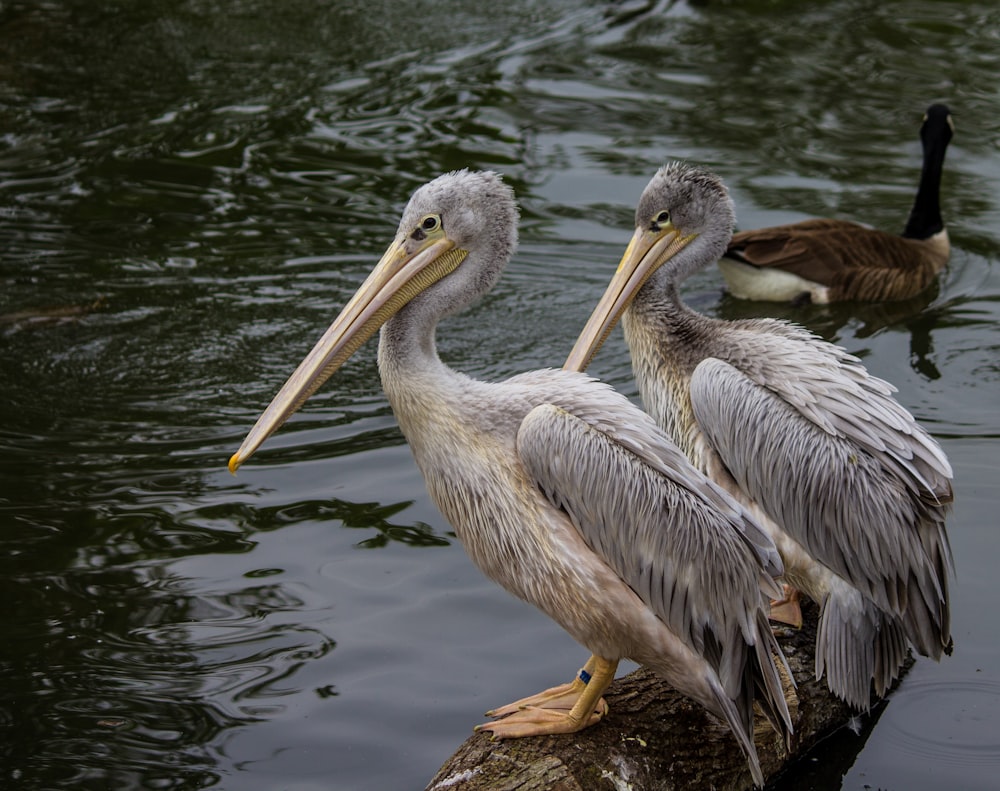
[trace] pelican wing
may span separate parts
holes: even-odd
[[[780,572],[780,561],[769,539],[736,502],[696,470],[643,413],[630,407],[627,421],[615,421],[614,415],[576,414],[552,403],[536,407],[524,419],[517,434],[517,453],[527,471],[552,504],[566,512],[589,546],[623,579],[674,633],[715,664],[727,689],[738,689],[747,645],[754,643],[762,590],[773,596],[777,588],[767,572]]]
[[[758,361],[746,366],[734,363],[752,381],[777,395],[805,418],[831,436],[846,438],[866,450],[914,494],[941,503],[951,502],[952,469],[940,446],[893,397],[896,390],[891,384],[870,374],[858,358],[799,327],[778,321],[765,321],[760,324],[763,333],[746,333],[749,354],[760,341],[766,342],[766,352],[756,356]],[[711,389],[711,377],[706,377],[702,391]]]
[[[943,524],[944,504],[951,500],[950,467],[940,448],[892,397],[890,385],[869,375],[857,360],[838,349],[836,358],[815,344],[804,353],[800,343],[784,357],[779,336],[764,370],[746,373],[719,359],[707,358],[697,367],[691,381],[691,401],[699,426],[743,490],[815,558],[870,595],[880,605],[897,613],[908,609],[907,589],[916,578],[930,619],[937,620],[947,596],[947,569],[951,561]]]

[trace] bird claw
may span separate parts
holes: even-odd
[[[556,686],[539,693],[486,712],[486,716],[493,718],[505,717],[528,708],[539,708],[565,710],[570,710],[576,702],[586,685],[575,678],[573,682]]]
[[[490,732],[492,739],[519,738],[527,736],[574,733],[596,724],[608,713],[608,706],[602,697],[593,711],[586,718],[578,719],[571,716],[571,712],[561,707],[557,708],[538,706],[529,706],[521,708],[496,721],[478,725],[473,729],[477,732]]]

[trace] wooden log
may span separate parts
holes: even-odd
[[[474,733],[437,772],[425,791],[675,791],[693,789],[744,791],[753,787],[747,763],[729,729],[698,705],[675,691],[651,673],[642,668],[614,682],[605,697],[611,710],[600,724],[575,734],[493,741],[487,733]],[[778,637],[799,687],[786,693],[796,732],[791,753],[787,752],[778,736],[762,717],[756,718],[755,742],[764,776],[769,780],[779,775],[820,740],[848,723],[854,712],[814,678],[816,608],[810,605],[804,610],[806,625],[800,630],[788,630]],[[869,727],[881,711],[879,705],[863,717]],[[909,659],[902,672],[913,663]]]

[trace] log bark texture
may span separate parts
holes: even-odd
[[[599,724],[576,734],[493,741],[487,733],[474,733],[439,770],[425,791],[670,791],[697,789],[743,791],[754,788],[746,761],[729,729],[705,710],[642,668],[614,682],[605,697],[611,711]],[[787,694],[795,731],[792,752],[787,752],[776,732],[758,715],[755,731],[755,742],[764,776],[771,781],[826,736],[846,724],[854,712],[827,689],[824,682],[816,682],[814,672],[816,609],[810,605],[804,612],[806,624],[801,630],[791,630],[778,637],[798,686]]]

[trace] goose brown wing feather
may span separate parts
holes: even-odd
[[[923,290],[948,260],[947,247],[930,241],[906,238],[844,220],[814,219],[792,224],[740,232],[734,235],[725,255],[760,268],[778,269],[830,288],[834,299],[899,299],[913,296]]]

